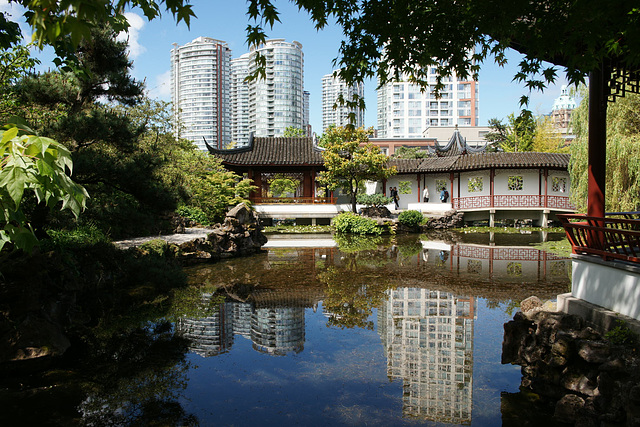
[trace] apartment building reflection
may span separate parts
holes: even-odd
[[[403,380],[403,416],[447,423],[470,424],[472,408],[473,333],[476,304],[476,299],[457,297],[449,293],[419,288],[398,288],[388,291],[389,298],[378,312],[378,328],[387,357],[387,371],[389,377]]]
[[[182,318],[176,324],[177,330],[185,337],[191,340],[190,347],[191,351],[204,357],[214,356],[229,351],[233,345],[235,336],[241,336],[252,341],[252,345],[255,350],[264,353],[275,355],[282,355],[292,352],[299,352],[304,349],[305,331],[304,306],[288,307],[284,306],[270,307],[258,306],[254,303],[234,302],[224,302],[215,308],[210,315],[204,318]]]

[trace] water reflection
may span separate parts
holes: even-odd
[[[473,338],[476,298],[459,298],[449,293],[417,288],[400,288],[388,291],[388,299],[379,311],[379,331],[388,362],[388,377],[403,380],[403,416],[447,423],[470,424],[472,404]]]
[[[225,302],[220,304],[211,316],[204,318],[184,318],[177,320],[177,329],[183,336],[191,341],[191,351],[204,357],[214,356],[229,351],[234,343],[234,334],[251,340],[256,351],[274,355],[284,355],[290,352],[298,353],[304,349],[305,329],[304,307],[256,307],[254,303],[230,302]]]
[[[533,294],[543,298],[553,298],[565,290],[569,282],[569,264],[566,260],[523,245],[495,246],[495,242],[465,242],[449,240],[377,237],[369,240],[339,239],[333,247],[313,247],[308,240],[302,248],[285,239],[273,239],[267,253],[247,259],[231,260],[216,268],[209,266],[194,267],[190,272],[193,283],[217,289],[226,298],[215,311],[202,318],[184,318],[178,322],[177,329],[192,340],[191,352],[207,357],[228,353],[239,340],[249,340],[254,351],[267,355],[304,354],[308,339],[316,349],[324,344],[326,331],[320,337],[308,334],[309,323],[316,324],[318,313],[323,317],[325,326],[376,331],[380,338],[387,378],[403,385],[395,397],[403,403],[401,413],[376,424],[396,424],[403,420],[471,425],[474,402],[486,400],[489,387],[480,373],[480,386],[474,384],[474,356],[479,300],[484,300],[486,307],[510,311],[490,328],[497,337],[491,344],[499,354],[502,324],[519,301]],[[499,423],[500,403],[494,407],[488,425]],[[491,398],[499,400],[501,389]],[[393,399],[388,399],[385,404],[393,407]],[[494,357],[493,364],[499,365],[499,357]],[[286,405],[279,401],[271,403],[277,406]],[[371,399],[365,392],[361,399]],[[366,372],[367,367],[361,364],[359,368]]]

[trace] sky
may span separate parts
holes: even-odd
[[[170,102],[170,51],[173,44],[183,45],[200,36],[210,37],[227,42],[234,58],[248,52],[246,41],[246,26],[251,23],[246,15],[247,7],[246,2],[235,0],[191,0],[196,17],[188,28],[184,23],[176,24],[171,14],[166,13],[159,19],[149,22],[144,19],[140,11],[129,12],[127,16],[131,25],[128,36],[130,58],[133,62],[132,75],[139,80],[144,80],[149,96]],[[313,130],[318,133],[322,130],[321,81],[323,76],[333,71],[332,61],[337,57],[342,35],[341,29],[334,25],[317,32],[306,12],[300,12],[290,1],[276,0],[275,4],[281,14],[281,23],[277,23],[273,29],[267,29],[268,38],[282,38],[289,42],[298,41],[303,45],[304,61],[304,89],[310,92],[310,119]],[[504,119],[508,114],[520,111],[519,102],[521,96],[529,94],[522,84],[512,82],[521,56],[513,50],[508,56],[508,65],[504,67],[489,62],[482,65],[479,77],[479,125],[485,126],[490,118]],[[554,101],[560,94],[560,85],[567,81],[561,77],[557,82],[542,93],[538,92],[531,93],[529,108],[536,114],[548,114]],[[365,126],[376,126],[376,102],[375,81],[365,82],[365,100],[367,104],[365,115]],[[22,21],[20,9],[6,0],[0,0],[0,11],[9,11],[17,21]],[[54,67],[51,63],[52,56],[49,52],[35,53],[42,58],[44,69]],[[29,28],[23,25],[23,31],[29,39]]]

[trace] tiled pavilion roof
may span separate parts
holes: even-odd
[[[527,152],[495,152],[491,153],[460,154],[437,157],[429,157],[421,159],[389,159],[389,166],[396,166],[398,173],[417,173],[467,171],[494,168],[502,169],[513,168],[540,168],[544,167],[560,169],[568,169],[570,154]],[[218,150],[209,146],[209,151],[223,160],[224,164],[238,166],[323,166],[322,149],[317,146],[312,138],[306,137],[260,137],[251,139],[248,146],[231,150]]]
[[[315,143],[313,139],[309,137],[251,137],[248,146],[230,150],[221,150],[215,149],[208,145],[209,152],[221,158],[224,164],[238,166],[323,166],[322,151]]]
[[[432,157],[421,159],[391,159],[389,164],[397,167],[399,173],[417,173],[465,171],[495,168],[499,169],[518,168],[540,168],[544,167],[562,169],[568,169],[570,154],[527,152],[508,153],[504,152],[496,152],[494,153],[483,153],[438,157]]]

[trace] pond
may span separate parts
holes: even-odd
[[[535,398],[519,391],[520,367],[500,364],[503,324],[512,318],[520,301],[534,294],[549,301],[570,288],[570,261],[532,248],[531,243],[563,236],[440,233],[432,236],[403,236],[354,239],[325,236],[272,236],[263,254],[186,268],[191,286],[172,295],[172,318],[148,318],[116,335],[100,356],[93,356],[93,372],[77,375],[75,367],[51,372],[41,380],[44,393],[0,393],[0,403],[20,419],[22,424],[55,425],[321,425],[470,425],[477,426],[554,424]]]

